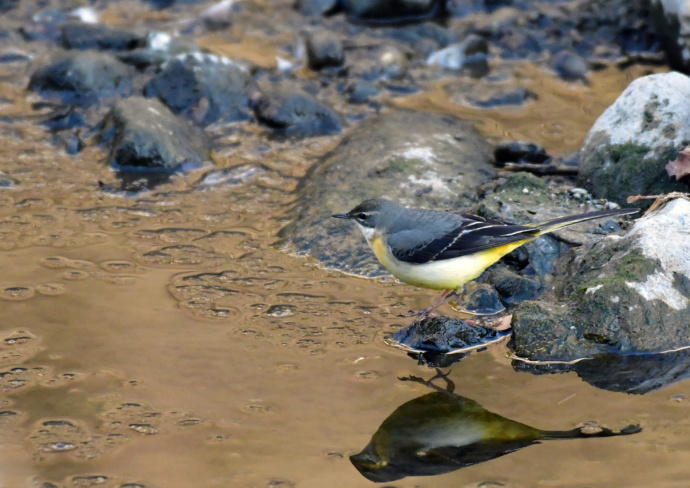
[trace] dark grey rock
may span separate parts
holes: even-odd
[[[373,276],[386,273],[376,261],[358,230],[351,223],[331,218],[331,213],[347,211],[367,198],[384,197],[409,205],[440,209],[453,209],[466,208],[476,197],[476,189],[493,177],[494,172],[490,164],[491,150],[485,139],[468,124],[452,116],[402,110],[398,110],[365,121],[344,138],[341,144],[319,163],[305,180],[299,192],[299,198],[293,212],[294,221],[280,232],[288,249],[298,253],[311,255],[326,266],[361,275]]]
[[[345,60],[342,43],[335,33],[327,31],[318,31],[310,34],[306,40],[306,46],[307,60],[309,68],[316,71],[326,68],[342,66]]]
[[[546,152],[545,148],[539,144],[522,141],[503,141],[496,145],[494,152],[495,161],[498,166],[503,166],[508,162],[521,162],[539,164],[545,163],[553,159]]]
[[[461,43],[453,44],[430,54],[427,60],[427,64],[432,65],[437,65],[447,69],[457,70],[473,68],[475,71],[480,70],[486,74],[489,70],[488,65],[488,42],[483,38],[476,35],[470,35]]]
[[[392,44],[384,44],[370,50],[362,50],[358,55],[355,53],[348,58],[348,69],[351,75],[356,78],[361,78],[368,81],[374,81],[383,79],[396,80],[401,80],[406,76],[408,69],[408,63],[407,56],[396,46]]]
[[[49,7],[41,10],[32,15],[31,20],[24,25],[20,27],[19,31],[24,38],[28,41],[57,41],[61,36],[60,26],[71,20],[67,12],[61,9]]]
[[[504,303],[509,304],[521,303],[526,300],[531,300],[540,295],[544,288],[544,283],[536,277],[524,276],[516,273],[506,266],[499,265],[491,269],[488,273],[486,280],[493,285]]]
[[[687,3],[683,0],[650,0],[651,14],[659,39],[667,56],[671,68],[686,73],[690,73],[690,19],[690,13],[687,9]]]
[[[66,24],[61,27],[62,39],[63,46],[68,49],[77,49],[84,50],[89,49],[111,51],[128,51],[137,48],[144,47],[146,43],[146,35],[129,29],[99,24],[77,23],[72,22]]]
[[[167,63],[162,71],[147,84],[144,91],[147,97],[157,97],[167,105],[173,112],[184,115],[198,124],[205,125],[220,121],[229,122],[250,119],[250,98],[259,92],[250,74],[229,59],[212,55],[204,55],[197,53],[178,56]]]
[[[461,305],[462,309],[478,314],[485,315],[493,315],[503,311],[505,308],[498,293],[494,287],[486,283],[479,283],[474,281],[464,285],[462,291],[461,297],[456,301]]]
[[[665,169],[668,162],[676,158],[678,152],[690,144],[690,125],[686,123],[690,118],[690,78],[677,72],[671,72],[646,76],[633,81],[611,106],[601,115],[589,132],[580,153],[578,185],[586,189],[595,197],[610,199],[624,206],[628,196],[640,194],[645,195],[663,194],[673,191],[687,191],[687,184],[671,179]],[[651,202],[641,201],[638,206],[648,206]]]
[[[147,36],[145,47],[134,49],[130,51],[120,52],[117,55],[122,62],[132,65],[139,69],[144,69],[150,66],[160,66],[180,55],[197,54],[201,54],[201,48],[190,39],[185,37],[175,37],[163,32],[150,32]]]
[[[353,80],[348,86],[345,91],[348,102],[355,104],[360,104],[368,102],[370,98],[378,94],[379,91],[375,84],[369,81],[363,80]]]
[[[408,60],[405,54],[397,47],[391,44],[384,44],[375,51],[374,58],[380,70],[380,78],[384,79],[399,80],[403,79],[406,75],[408,70]]]
[[[583,81],[587,83],[587,77],[589,70],[587,65],[583,57],[575,53],[564,50],[555,54],[551,59],[551,65],[555,72],[563,79],[567,81]]]
[[[15,8],[19,2],[19,0],[0,0],[0,13],[4,13]]]
[[[339,2],[338,0],[296,0],[294,5],[296,10],[305,15],[314,16],[319,16],[327,14],[335,10]]]
[[[63,104],[86,106],[130,95],[132,91],[132,73],[129,67],[119,61],[110,54],[90,51],[61,53],[54,61],[37,69],[33,74],[29,83],[28,89],[39,93],[46,99],[58,98]]]
[[[279,88],[262,95],[256,100],[253,107],[257,119],[264,124],[289,136],[307,136],[332,134],[340,132],[342,128],[342,124],[338,115],[331,109],[312,96],[300,91],[284,88]]]
[[[418,352],[431,351],[445,353],[457,353],[477,349],[502,340],[510,335],[510,331],[501,332],[445,316],[439,316],[422,319],[398,331],[392,336],[392,340],[398,345],[406,349]]]
[[[343,0],[342,2],[344,11],[354,20],[362,22],[373,23],[388,23],[423,19],[438,16],[444,14],[444,3],[440,0],[398,0],[394,2],[387,0]]]
[[[25,63],[33,60],[33,56],[30,54],[20,50],[11,48],[0,52],[0,63],[4,64],[15,63]]]
[[[139,97],[131,97],[117,102],[104,121],[101,138],[108,146],[108,162],[119,170],[127,171],[140,170],[168,172],[200,166],[211,159],[207,138],[202,131],[174,114],[158,100]]]
[[[690,227],[690,201],[678,199],[669,203],[660,211],[638,221],[633,228],[622,237],[603,239],[592,247],[584,246],[575,253],[568,254],[562,264],[563,273],[554,285],[556,301],[526,301],[519,305],[514,314],[512,324],[515,332],[514,343],[516,355],[534,360],[551,360],[568,361],[599,353],[615,352],[622,354],[657,353],[690,346],[690,287],[690,240],[684,237]]]
[[[522,106],[530,100],[538,98],[537,94],[523,87],[512,87],[490,86],[478,86],[470,92],[462,92],[452,97],[452,100],[461,103],[479,108],[490,108],[512,106]]]

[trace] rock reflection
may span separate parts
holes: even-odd
[[[473,400],[455,394],[453,382],[437,368],[437,375],[428,381],[418,377],[399,378],[403,381],[414,381],[424,384],[437,391],[414,399],[398,407],[381,425],[368,444],[361,452],[350,457],[352,463],[366,479],[377,482],[388,482],[410,476],[428,476],[446,473],[493,459],[545,440],[603,437],[634,434],[641,431],[640,426],[630,425],[618,432],[602,427],[594,428],[590,425],[565,431],[548,431],[535,428],[490,412]],[[443,379],[446,383],[445,389],[433,384],[435,379]]]
[[[631,394],[644,394],[661,389],[677,382],[690,378],[690,349],[683,349],[664,353],[637,355],[602,354],[571,364],[536,364],[528,363],[518,360],[513,361],[513,370],[535,374],[546,374],[563,373],[572,371],[576,372],[581,379],[598,388],[606,390]]]

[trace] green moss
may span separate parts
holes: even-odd
[[[519,172],[509,176],[506,183],[502,184],[498,189],[499,192],[503,193],[507,191],[512,191],[516,190],[520,192],[525,188],[529,190],[546,190],[547,184],[535,175],[525,172]]]
[[[569,300],[579,300],[585,295],[587,290],[598,286],[602,286],[607,290],[604,292],[607,296],[614,295],[624,295],[630,291],[629,287],[624,283],[631,281],[637,282],[642,281],[649,275],[654,272],[656,267],[654,262],[635,251],[632,251],[615,261],[615,272],[613,275],[588,279],[584,283],[577,286],[575,291],[569,295]],[[596,269],[596,271],[588,274],[600,274],[600,269]]]
[[[654,119],[653,114],[648,110],[644,110],[643,115],[644,120],[646,124],[651,124],[651,123]]]
[[[649,147],[628,142],[628,143],[616,145],[611,145],[608,149],[609,156],[612,161],[618,163],[636,163],[648,153]]]
[[[420,165],[424,164],[423,161],[417,159],[397,158],[389,160],[387,169],[399,173],[409,173],[413,170]]]

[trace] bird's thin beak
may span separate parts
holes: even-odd
[[[332,215],[333,218],[348,219],[350,219],[350,216],[346,213],[337,213]]]

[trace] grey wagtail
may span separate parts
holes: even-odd
[[[377,198],[364,201],[347,213],[333,214],[335,218],[349,219],[357,224],[380,263],[401,281],[415,286],[445,291],[433,306],[423,311],[420,315],[426,315],[455,296],[464,284],[479,277],[483,271],[508,253],[542,235],[567,226],[594,219],[637,213],[638,209],[620,209],[602,210],[552,219],[543,222],[521,225],[464,213],[458,213],[405,207],[389,200]]]

